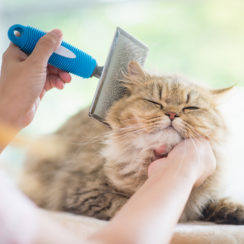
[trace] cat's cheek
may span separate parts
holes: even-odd
[[[176,119],[172,122],[172,126],[181,137],[181,138],[186,139],[187,137],[187,131],[185,127],[185,123],[186,123],[184,120]]]

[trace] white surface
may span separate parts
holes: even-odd
[[[212,223],[204,222],[191,222],[189,223],[179,224],[176,226],[174,235],[171,244],[235,244],[240,244],[244,243],[244,226],[224,225],[217,225]],[[106,221],[103,221],[92,218],[64,213],[57,213],[45,211],[41,211],[44,215],[48,215],[67,229],[71,231],[76,235],[83,239],[102,228],[106,223]],[[164,232],[162,229],[162,236]]]

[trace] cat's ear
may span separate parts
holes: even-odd
[[[235,86],[236,85],[232,85],[232,86],[224,88],[217,89],[211,90],[210,91],[213,96],[213,97],[217,104],[221,103],[222,104],[224,100],[228,98],[231,93],[231,92]]]
[[[232,86],[224,88],[217,89],[211,90],[211,93],[214,95],[220,96],[219,95],[221,96],[226,94],[230,91],[236,86],[234,85],[232,85]]]
[[[139,64],[135,61],[130,61],[128,65],[128,75],[130,76],[141,77],[141,78],[145,77],[145,73],[140,65],[141,64]]]
[[[130,61],[128,65],[127,72],[123,74],[124,79],[121,81],[123,81],[123,85],[127,90],[129,93],[129,94],[134,91],[135,92],[142,86],[146,79],[146,74],[143,70],[141,66],[135,61]]]

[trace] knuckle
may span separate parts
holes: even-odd
[[[2,55],[2,60],[6,60],[8,56],[8,52],[6,50]]]
[[[55,37],[55,36],[50,33],[46,34],[45,36],[40,39],[40,44],[46,46],[52,46],[56,45],[57,41]]]

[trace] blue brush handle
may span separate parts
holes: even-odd
[[[60,69],[74,74],[80,76],[84,78],[89,78],[93,73],[97,65],[96,60],[89,55],[82,51],[63,41],[60,46],[51,56],[48,62],[52,65]],[[29,26],[25,26],[17,24],[10,27],[8,31],[8,35],[9,39],[23,51],[27,54],[30,54],[33,50],[39,39],[46,34],[46,33],[35,28]],[[19,36],[16,35],[16,30],[19,34]]]

